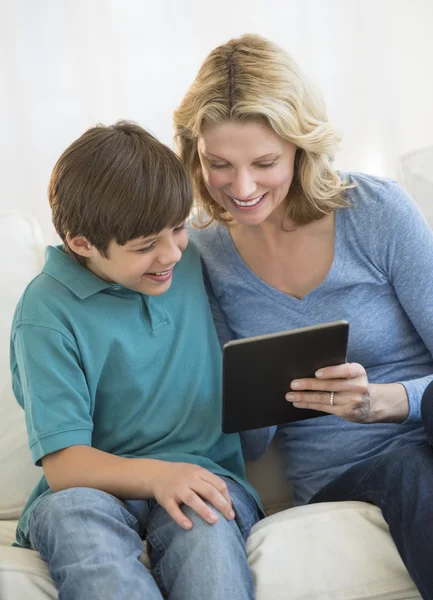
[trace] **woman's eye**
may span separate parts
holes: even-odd
[[[258,167],[264,169],[274,167],[276,165],[276,161],[274,161],[270,163],[263,163],[257,164]]]
[[[223,169],[229,166],[228,164],[222,164],[210,163],[211,168],[216,169]]]

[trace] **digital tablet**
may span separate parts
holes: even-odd
[[[231,341],[223,346],[223,402],[222,429],[225,434],[323,416],[329,414],[319,411],[297,408],[285,399],[285,395],[290,389],[290,381],[298,378],[313,377],[316,370],[322,367],[345,363],[346,359],[349,325],[348,321],[338,321],[272,334]]]

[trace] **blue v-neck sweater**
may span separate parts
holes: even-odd
[[[396,182],[356,173],[341,175],[356,186],[345,193],[351,207],[337,210],[334,259],[327,277],[319,286],[301,300],[281,292],[267,284],[249,269],[236,250],[227,228],[220,226],[189,232],[200,250],[215,320],[221,342],[343,319],[350,321],[348,361],[360,363],[366,368],[370,383],[402,382],[407,391],[410,405],[409,418],[402,424],[356,424],[331,415],[278,427],[277,434],[284,453],[286,474],[293,485],[296,504],[305,503],[321,488],[346,470],[364,459],[396,449],[425,443],[426,439],[420,420],[420,403],[423,392],[433,376],[433,234],[416,205]],[[248,433],[243,436],[245,456],[257,457],[263,452],[275,432],[275,427]]]

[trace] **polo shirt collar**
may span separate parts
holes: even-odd
[[[113,284],[104,281],[89,270],[81,265],[65,253],[62,246],[48,246],[46,253],[46,262],[43,268],[42,272],[50,276],[60,282],[80,299],[85,299],[101,291],[112,288]]]

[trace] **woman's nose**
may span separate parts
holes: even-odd
[[[248,170],[243,170],[236,173],[230,187],[231,194],[235,198],[240,200],[244,200],[251,199],[257,187],[253,178]]]

